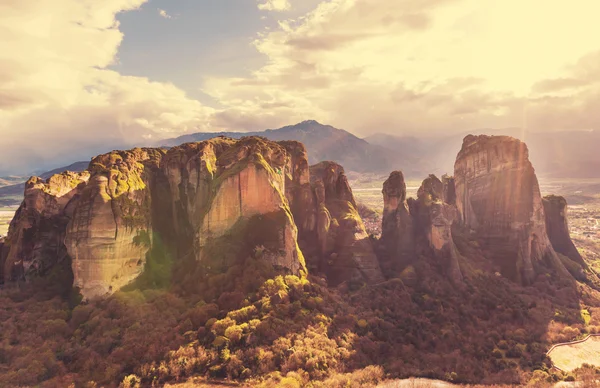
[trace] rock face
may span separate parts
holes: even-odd
[[[456,202],[462,222],[477,234],[483,245],[500,266],[503,274],[523,284],[527,284],[533,281],[538,272],[537,267],[544,265],[564,274],[568,274],[554,250],[547,236],[544,209],[536,176],[528,157],[527,146],[519,140],[504,136],[476,136],[470,135],[465,138],[455,164],[455,184]]]
[[[164,151],[153,149],[136,149],[129,151],[117,151],[96,157],[91,161],[89,169],[91,176],[87,184],[83,189],[75,207],[73,216],[66,229],[65,245],[72,260],[72,267],[74,278],[74,286],[79,287],[84,297],[95,297],[117,290],[134,280],[143,270],[147,253],[150,248],[152,231],[150,188],[154,173],[159,167]]]
[[[173,222],[179,239],[190,239],[183,244],[207,273],[223,272],[244,252],[257,248],[261,250],[261,257],[275,267],[297,275],[306,272],[304,259],[297,243],[298,230],[294,221],[286,195],[286,181],[292,181],[295,167],[293,159],[284,146],[256,137],[238,140],[219,138],[199,143],[189,143],[172,149],[167,153],[163,167],[172,194]],[[226,242],[231,239],[244,243],[239,252],[224,252]]]
[[[455,284],[460,283],[463,279],[460,263],[461,256],[454,242],[452,230],[455,222],[459,220],[459,213],[455,204],[447,202],[453,199],[452,194],[454,190],[454,179],[446,176],[442,182],[433,174],[424,180],[417,193],[417,200],[411,203],[411,211],[414,215],[417,234],[417,240],[424,238],[425,244],[421,243],[431,251],[435,259],[441,262],[442,266],[447,274]]]
[[[28,184],[25,199],[13,222],[7,240],[1,243],[2,275],[6,280],[44,274],[59,262],[68,263],[74,279],[73,284],[80,289],[85,298],[93,298],[116,291],[149,271],[156,251],[173,259],[173,273],[179,272],[181,282],[209,285],[210,276],[222,274],[249,257],[263,262],[284,273],[302,275],[307,273],[303,251],[310,252],[313,266],[327,275],[330,284],[335,285],[346,281],[379,282],[383,277],[370,240],[356,209],[356,204],[342,167],[328,161],[309,168],[304,146],[297,142],[272,142],[262,138],[250,137],[237,140],[221,137],[202,142],[185,144],[168,150],[146,148],[113,152],[93,158],[87,172],[79,174],[65,173],[51,177],[47,182],[33,177]]]
[[[415,245],[415,240],[414,221],[409,209],[406,196],[406,185],[402,171],[394,171],[384,183],[382,192],[384,201],[384,206],[382,222],[382,235],[380,241],[384,251],[381,262],[384,272],[399,270],[413,260],[416,256]]]
[[[398,273],[413,262],[420,256],[431,257],[440,263],[443,269],[455,283],[460,283],[463,278],[459,261],[460,256],[454,242],[452,234],[452,225],[459,219],[458,210],[454,204],[446,202],[451,199],[454,188],[454,180],[449,177],[444,177],[444,181],[440,181],[435,175],[431,175],[423,181],[418,191],[416,200],[411,198],[406,201],[406,187],[402,172],[394,171],[384,183],[383,189],[384,203],[384,212],[381,242],[383,246],[382,263],[386,273]]]
[[[544,208],[547,232],[551,243],[555,251],[566,256],[580,265],[585,269],[587,266],[570,237],[567,211],[567,202],[565,198],[561,196],[550,195],[543,198],[543,202]]]
[[[66,226],[73,215],[74,205],[90,176],[88,172],[79,173],[65,172],[54,176],[45,181],[34,176],[27,181],[24,194],[24,200],[11,222],[8,235],[0,252],[1,273],[3,281],[13,281],[23,279],[28,279],[36,275],[45,275],[57,264],[65,260],[67,253],[63,243],[65,236]]]
[[[309,258],[309,264],[315,269],[326,274],[330,285],[337,285],[346,281],[355,281],[373,283],[383,281],[381,270],[370,239],[357,210],[357,205],[342,167],[334,162],[323,162],[310,167],[310,181],[313,198],[307,200],[305,191],[296,201],[295,207],[303,214],[293,216],[302,221],[301,236],[301,247],[306,253]]]

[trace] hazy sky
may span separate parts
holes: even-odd
[[[594,0],[111,0],[0,0],[0,173],[28,171],[36,167],[89,158],[92,153],[192,132],[274,128],[312,118],[363,135],[378,132],[396,133],[462,131],[479,128],[521,127],[537,131],[596,128],[600,120],[600,1]]]

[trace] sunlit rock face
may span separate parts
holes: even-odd
[[[555,251],[566,256],[585,268],[588,267],[579,253],[570,237],[568,218],[567,202],[565,198],[561,196],[550,195],[543,198],[543,202],[546,219],[546,227],[550,241]]]
[[[218,138],[199,143],[189,143],[169,150],[164,160],[163,171],[168,180],[172,196],[173,220],[179,239],[188,235],[189,241],[182,242],[200,265],[200,273],[222,273],[245,252],[249,252],[256,248],[261,250],[261,257],[275,267],[296,275],[306,273],[303,255],[297,244],[298,231],[292,215],[286,193],[286,184],[294,184],[294,175],[300,168],[295,163],[307,165],[307,161],[293,158],[283,145],[260,138],[253,137],[240,139]],[[229,239],[243,243],[239,251],[223,252]]]
[[[403,173],[400,171],[394,171],[384,183],[382,193],[383,194],[384,206],[382,222],[382,235],[380,241],[383,252],[381,259],[381,265],[384,272],[400,270],[414,259],[416,255],[415,244],[414,222],[408,206],[406,195],[406,185]]]
[[[470,135],[465,138],[455,164],[455,182],[456,202],[462,222],[477,234],[492,258],[499,264],[504,275],[523,284],[531,283],[538,272],[537,267],[544,264],[564,275],[568,273],[554,251],[547,235],[544,210],[537,179],[532,165],[529,160],[527,146],[519,140],[504,136],[476,136]]]
[[[0,251],[1,273],[4,281],[24,279],[28,280],[35,276],[45,275],[58,263],[62,263],[65,259],[67,254],[63,244],[66,226],[73,214],[74,205],[89,177],[89,172],[77,173],[66,172],[53,176],[47,180],[36,177],[32,177],[27,181],[24,194],[24,200],[17,211],[12,221],[3,247]]]
[[[89,170],[91,175],[76,204],[73,216],[66,229],[65,245],[72,260],[72,267],[74,278],[74,286],[80,288],[82,294],[87,298],[99,296],[115,291],[130,283],[143,271],[147,253],[151,245],[152,226],[151,213],[151,186],[154,173],[158,170],[164,151],[153,149],[136,149],[129,151],[117,151],[94,158],[90,164]]]
[[[312,208],[307,208],[308,216],[303,219],[315,218],[315,222],[307,222],[301,234],[303,240],[302,249],[310,253],[310,264],[317,270],[326,274],[329,284],[334,286],[347,281],[375,283],[383,280],[381,270],[370,239],[366,231],[361,218],[358,213],[355,200],[342,167],[334,162],[323,162],[310,167],[310,179],[313,195]],[[310,206],[312,201],[307,201],[304,206]]]

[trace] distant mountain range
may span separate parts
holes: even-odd
[[[309,163],[313,164],[326,160],[337,162],[343,166],[347,171],[366,172],[388,172],[400,165],[413,166],[414,162],[410,155],[375,144],[370,143],[344,130],[321,124],[313,120],[311,120],[277,129],[271,129],[255,132],[228,132],[196,133],[160,142],[158,145],[170,147],[189,142],[203,141],[221,135],[236,138],[247,136],[261,136],[274,141],[295,140],[304,143],[308,151]]]
[[[445,136],[422,135],[404,136],[377,133],[362,139],[347,131],[310,120],[281,128],[254,132],[226,132],[196,133],[160,141],[155,146],[173,147],[184,143],[202,141],[221,135],[236,138],[247,136],[262,136],[274,141],[295,140],[304,143],[308,151],[309,163],[313,164],[326,160],[337,162],[343,166],[347,172],[370,173],[386,175],[395,170],[402,170],[408,179],[422,179],[431,173],[441,176],[445,173],[452,174],[456,151],[461,147],[463,138],[469,134],[507,135],[518,138],[526,142],[530,151],[530,158],[539,176],[543,178],[583,179],[600,178],[600,131],[569,131],[542,133],[524,132],[516,128],[496,129],[483,129]],[[0,177],[0,198],[8,196],[19,196],[23,193],[25,177]],[[89,161],[80,161],[67,166],[42,173],[32,173],[46,179],[55,174],[66,170],[81,171],[87,168]]]

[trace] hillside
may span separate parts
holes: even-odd
[[[344,130],[339,129],[311,120],[281,128],[255,132],[230,132],[196,133],[160,142],[158,145],[170,147],[189,142],[201,141],[220,136],[225,136],[235,138],[240,138],[244,136],[263,136],[272,141],[283,141],[288,140],[299,141],[306,145],[308,152],[309,163],[313,164],[322,161],[333,161],[342,165],[349,171],[364,172],[375,172],[386,173],[395,168],[406,165],[415,166],[411,160],[412,156],[369,143]]]

